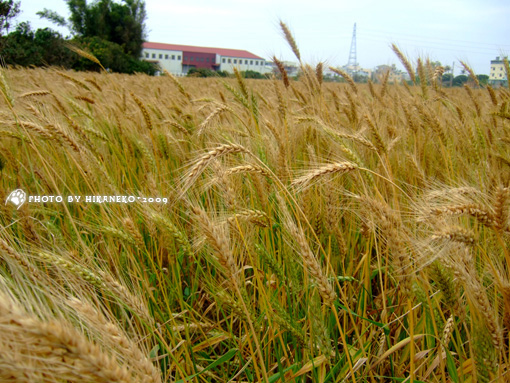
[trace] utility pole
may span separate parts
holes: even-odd
[[[450,89],[453,85],[454,71],[455,66],[455,62],[453,62],[452,67],[452,71],[450,79]]]

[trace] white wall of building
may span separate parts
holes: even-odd
[[[148,48],[142,48],[142,59],[151,62],[156,62],[160,67],[177,76],[183,75],[183,67],[182,63],[183,55],[182,51],[167,50]],[[218,69],[225,72],[233,73],[233,69],[235,66],[238,70],[243,71],[251,70],[263,74],[271,72],[271,67],[266,65],[266,61],[263,59],[245,58],[238,57],[224,56],[216,54],[216,63],[220,64]]]
[[[244,71],[251,70],[263,74],[272,71],[266,67],[264,59],[242,58],[238,57],[220,56],[219,57],[220,69],[222,71],[226,71],[233,74],[233,68],[236,67],[240,71]]]
[[[491,65],[489,77],[489,80],[497,80],[502,81],[506,80],[506,72],[504,66],[503,60],[499,60],[499,56],[497,60],[493,60],[491,61]]]
[[[182,75],[182,51],[163,50],[157,49],[151,49],[143,48],[142,53],[142,58],[146,61],[157,62],[160,67],[175,75]]]

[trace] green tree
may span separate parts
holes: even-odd
[[[468,77],[466,75],[462,74],[463,75],[456,76],[453,80],[453,86],[462,86],[468,81]]]
[[[354,81],[354,82],[359,83],[367,83],[368,81],[368,77],[361,74],[355,73],[352,77]]]
[[[26,66],[43,66],[56,65],[67,68],[71,68],[76,63],[76,56],[65,47],[65,41],[59,33],[48,28],[40,29],[34,32],[31,28],[29,23],[23,22],[18,24],[15,30],[6,36],[1,38],[2,56],[6,64]]]
[[[205,68],[198,68],[192,67],[188,70],[187,75],[187,77],[212,77],[217,76],[215,72],[209,69]]]
[[[35,63],[40,62],[40,53],[34,43],[35,36],[33,31],[32,31],[28,22],[23,22],[18,24],[15,30],[8,35],[2,38],[1,49],[2,47],[2,57],[6,64],[11,65],[19,65],[24,66],[35,65]]]
[[[2,35],[4,30],[8,32],[10,25],[10,21],[18,15],[20,11],[20,1],[14,2],[14,0],[5,0],[7,1],[0,0],[0,35]]]
[[[481,74],[476,76],[480,84],[480,85],[484,86],[488,84],[489,76],[484,74]]]
[[[202,68],[190,67],[187,73],[187,77],[229,77],[229,73],[225,71],[214,71],[210,69],[204,68]]]
[[[445,73],[444,75],[443,73],[442,80],[443,86],[450,86],[450,82],[452,81],[452,77],[453,77],[451,73]]]
[[[77,40],[83,50],[93,53],[98,59],[104,67],[109,69],[114,72],[126,73],[130,74],[140,72],[154,75],[156,71],[154,65],[148,62],[137,59],[125,53],[120,45],[100,38],[96,36],[91,37],[84,37]],[[73,68],[79,70],[98,70],[97,65],[86,58],[80,57]]]
[[[251,70],[245,70],[247,71],[242,71],[241,74],[244,78],[253,79],[261,79],[266,78],[259,72]]]
[[[61,16],[51,10],[45,9],[37,14],[41,17],[45,18],[61,26],[67,26],[75,37],[84,38],[98,37],[103,40],[115,43],[122,47],[123,51],[134,58],[138,59],[141,53],[143,42],[146,36],[145,27],[146,14],[144,0],[124,0],[120,3],[109,0],[100,0],[88,5],[87,0],[66,0],[71,15],[67,21]]]
[[[0,36],[0,46],[3,60],[9,65],[34,66],[57,66],[72,69],[97,71],[99,66],[89,60],[77,55],[66,47],[70,40],[66,40],[57,32],[48,28],[32,31],[28,22],[19,23],[16,30],[5,36]],[[156,68],[150,63],[135,58],[125,53],[122,47],[115,43],[104,40],[98,37],[83,37],[78,40],[71,40],[72,44],[78,45],[83,49],[93,53],[101,62],[104,66],[115,72],[128,73],[143,72],[151,75],[155,74]]]

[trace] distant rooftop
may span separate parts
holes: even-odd
[[[499,63],[503,63],[504,58],[507,58],[507,56],[502,57],[498,56],[497,56],[495,60],[491,60],[491,63],[495,64]]]
[[[143,48],[150,49],[182,51],[197,53],[204,53],[217,54],[221,56],[263,60],[263,58],[255,55],[245,50],[229,49],[223,48],[203,47],[183,45],[170,44],[150,42],[143,43]]]

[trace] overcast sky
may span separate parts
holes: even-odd
[[[296,61],[282,34],[277,21],[281,19],[288,25],[293,33],[304,61],[313,64],[324,61],[333,66],[344,65],[348,61],[354,23],[357,23],[357,60],[363,68],[372,68],[381,64],[395,64],[402,69],[398,60],[391,50],[390,45],[393,41],[414,61],[419,55],[451,66],[454,61],[456,74],[460,73],[459,59],[469,63],[478,74],[489,74],[490,60],[497,56],[510,54],[510,0],[433,0],[423,1],[401,0],[354,0],[348,1],[328,0],[261,0],[253,1],[231,0],[195,0],[191,2],[178,1],[146,0],[148,41],[188,45],[243,49],[268,59],[275,55],[279,59]],[[20,0],[22,12],[16,21],[29,21],[34,29],[53,26],[50,22],[40,19],[35,13],[45,7],[56,11],[65,17],[69,15],[65,0]]]

